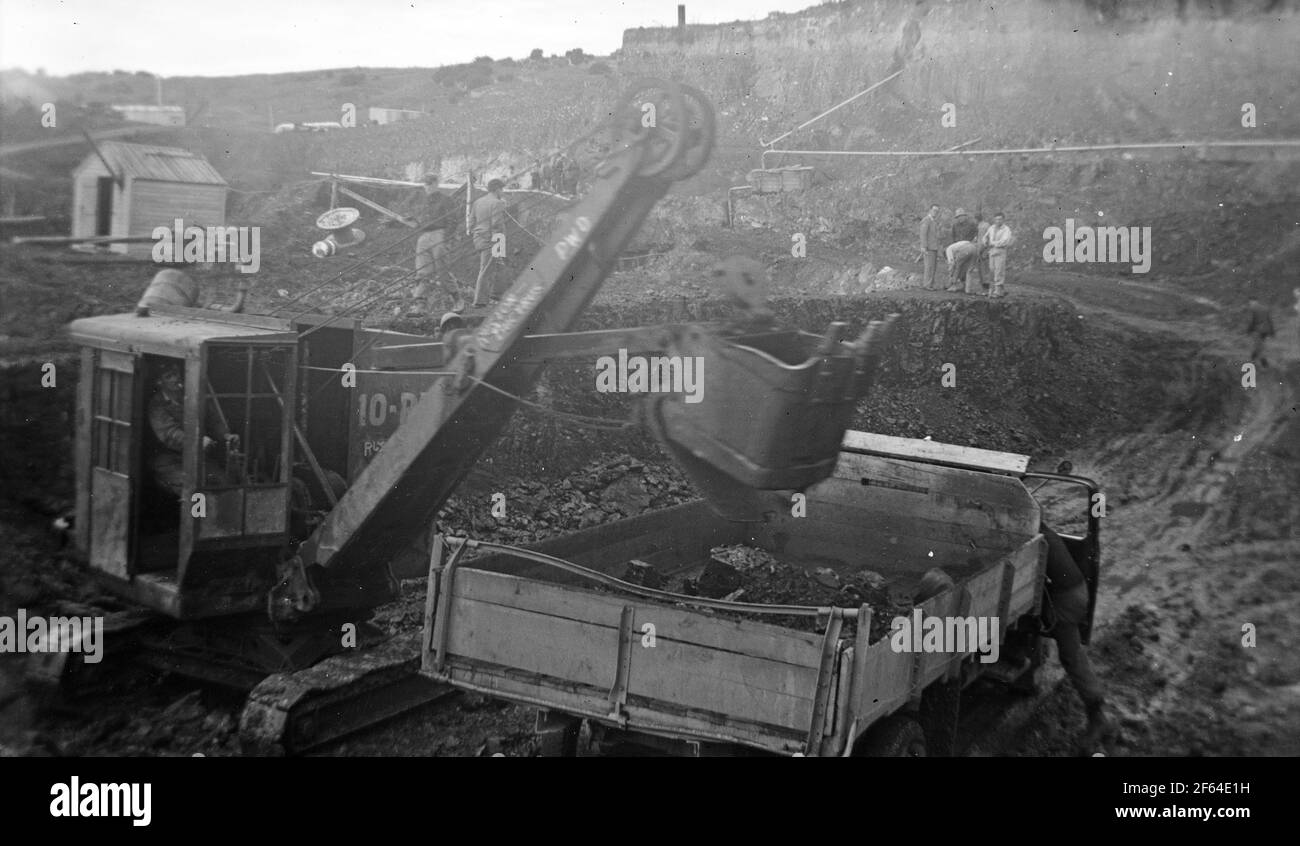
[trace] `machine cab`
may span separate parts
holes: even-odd
[[[284,323],[266,318],[178,309],[139,316],[128,314],[92,317],[74,321],[69,330],[81,353],[76,436],[76,539],[90,566],[105,575],[116,590],[145,605],[175,617],[190,618],[257,609],[289,532],[297,337]]]

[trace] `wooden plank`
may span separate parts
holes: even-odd
[[[858,699],[854,706],[859,725],[859,730],[863,730],[873,722],[895,710],[905,702],[909,695],[912,654],[894,652],[887,637],[869,646],[863,665],[864,679],[860,687]]]
[[[709,712],[674,713],[631,700],[625,710],[625,728],[631,729],[732,742],[777,752],[790,752],[802,747],[802,738],[796,733],[770,726],[757,726]],[[611,724],[603,694],[585,689],[577,690],[563,687],[541,680],[504,676],[475,667],[451,666],[449,676],[452,680],[494,696],[548,707],[591,718]]]
[[[705,612],[640,601],[638,605],[638,623],[654,622],[659,638],[810,668],[815,668],[820,660],[821,635],[796,630],[766,622],[757,616],[742,620],[732,620],[715,617]]]
[[[845,433],[842,449],[870,454],[1001,473],[1020,475],[1027,471],[1030,456],[916,439],[911,439],[850,430]]]
[[[787,753],[801,750],[803,745],[802,734],[776,726],[756,725],[731,717],[699,712],[675,714],[656,709],[637,702],[630,702],[626,710],[629,729],[683,736],[707,732],[718,739],[779,753]]]
[[[1000,568],[995,566],[988,569],[969,580],[965,586],[971,597],[971,609],[970,613],[979,616],[997,615],[1001,588],[1001,577]]]
[[[40,245],[45,244],[56,246],[76,244],[153,243],[155,239],[148,235],[140,236],[86,236],[82,237],[70,236],[15,236],[10,239],[10,243],[17,245],[30,244]]]
[[[90,553],[89,560],[92,567],[124,579],[129,577],[128,562],[128,541],[130,534],[130,477],[99,467],[94,467],[91,472],[91,500]]]
[[[525,610],[465,599],[458,599],[451,603],[447,628],[447,648],[449,656],[524,670],[599,689],[606,697],[615,684],[618,661],[618,630],[614,627],[597,625]]]
[[[964,644],[966,651],[961,653],[951,652],[928,653],[920,651],[917,655],[917,670],[915,682],[922,689],[945,675],[952,662],[961,660],[971,651],[970,644]],[[922,620],[936,616],[942,621],[955,616],[961,605],[961,591],[952,590],[931,599],[922,604]],[[922,644],[913,643],[913,648],[920,649]]]
[[[561,587],[512,576],[465,567],[458,570],[454,578],[454,594],[456,598],[501,605],[615,628],[619,624],[624,604],[634,604],[637,609],[637,628],[646,622],[654,623],[658,640],[669,640],[811,668],[815,668],[820,660],[820,636],[754,620],[731,620],[716,618],[699,611],[674,607],[613,593],[607,594]]]
[[[813,669],[658,638],[655,648],[645,648],[638,643],[631,648],[626,688],[627,694],[685,709],[711,711],[749,721],[805,730],[810,721],[817,676]],[[450,661],[495,665],[503,675],[517,669],[607,693],[618,685],[619,632],[616,627],[600,626],[534,612],[461,598],[451,605],[448,627],[448,649]]]
[[[139,179],[131,179],[128,204],[129,216],[123,214],[120,219],[129,226],[120,235],[149,238],[149,242],[127,242],[126,254],[146,258],[152,255],[152,235],[155,228],[161,226],[172,228],[176,219],[181,219],[185,227],[225,226],[226,186],[176,183]]]
[[[618,596],[560,587],[509,575],[493,573],[466,566],[455,570],[452,583],[453,596],[456,602],[468,600],[545,614],[561,618],[612,627],[618,626],[624,603]]]
[[[790,519],[791,524],[808,526],[808,532],[834,526],[856,529],[859,536],[903,536],[981,549],[1004,551],[1019,545],[1034,534],[1027,521],[1021,516],[981,509],[957,507],[935,507],[933,516],[923,513],[902,513],[877,507],[861,507],[862,497],[854,497],[858,503],[836,502],[808,499],[807,517]]]
[[[76,495],[76,518],[74,526],[78,547],[83,554],[88,553],[91,543],[91,478],[92,470],[91,445],[93,410],[93,390],[96,378],[95,369],[96,351],[90,347],[81,347],[80,370],[77,392],[76,437],[75,445],[77,490]]]
[[[914,493],[975,501],[1007,510],[1027,510],[1033,499],[1018,479],[966,470],[842,452],[832,478],[861,484],[864,477],[868,480],[867,487],[874,485]],[[821,485],[829,487],[833,484],[829,480],[812,489],[815,493]]]
[[[711,711],[745,720],[806,732],[812,716],[817,679],[816,670],[659,638],[654,649],[638,647],[633,650],[628,695],[665,702],[680,707],[703,711]]]
[[[1035,611],[1039,606],[1046,565],[1046,541],[1039,536],[1034,542],[1026,544],[1014,553],[1012,558],[1016,571],[1016,576],[1013,584],[1010,605],[1013,618]]]
[[[809,725],[806,746],[807,750],[816,750],[820,749],[822,739],[832,723],[834,714],[834,705],[835,679],[838,673],[838,658],[839,642],[844,620],[838,613],[831,617],[823,636],[821,662],[818,669],[812,715]]]
[[[339,193],[346,195],[387,216],[400,222],[410,228],[415,228],[417,224],[401,215],[346,188],[340,186],[338,189]]]
[[[560,685],[555,680],[523,675],[504,675],[499,668],[480,666],[451,659],[445,670],[446,680],[503,698],[509,698],[548,708],[598,719],[608,718],[607,691],[591,687],[578,688],[571,685]],[[427,664],[423,672],[440,681],[444,676],[429,672]]]

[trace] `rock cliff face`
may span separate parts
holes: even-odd
[[[1242,104],[1256,105],[1258,131],[1276,135],[1296,129],[1300,116],[1289,110],[1300,54],[1296,49],[1296,2],[1085,2],[934,0],[906,3],[883,0],[847,0],[759,21],[670,29],[634,29],[624,32],[624,56],[679,71],[723,97],[756,96],[787,115],[806,118],[899,69],[906,71],[888,89],[889,99],[931,113],[936,131],[943,103],[956,108],[956,125],[943,134],[955,143],[992,131],[1005,140],[1048,142],[1078,137],[1092,140],[1214,136],[1241,131]],[[844,120],[832,119],[818,129],[840,150],[849,146],[856,118],[850,109]],[[879,126],[873,135],[895,135],[891,127]],[[767,138],[789,126],[772,126]]]

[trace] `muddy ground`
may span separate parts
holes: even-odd
[[[1103,485],[1110,509],[1103,525],[1103,579],[1093,656],[1118,718],[1111,755],[1300,754],[1300,540],[1300,326],[1282,321],[1254,388],[1241,387],[1241,368],[1247,353],[1236,295],[1217,296],[1213,279],[1190,285],[1022,269],[1001,304],[911,289],[841,296],[779,288],[777,311],[782,320],[815,331],[837,316],[856,326],[891,310],[905,314],[905,330],[888,357],[880,385],[853,422],[859,429],[1029,453],[1036,469],[1053,469],[1062,457]],[[34,390],[29,379],[46,360],[75,371],[57,329],[74,316],[129,308],[147,277],[145,266],[106,262],[69,263],[50,254],[0,249],[0,269],[5,273],[4,404],[0,451],[0,612],[115,606],[79,567],[65,536],[50,525],[71,501],[71,375],[52,391]],[[681,475],[642,434],[574,432],[552,419],[522,412],[444,513],[448,525],[507,542],[525,542],[683,501],[694,495]],[[10,657],[0,672],[0,748],[10,754],[167,755],[236,754],[240,695],[130,666],[117,667],[93,697],[46,702],[28,688]],[[405,716],[319,751],[331,755],[425,755],[532,754],[530,710],[464,696]],[[1083,717],[1076,695],[1049,661],[1041,696],[1017,699],[991,684],[966,694],[965,754],[987,755],[1067,755]],[[616,276],[589,312],[590,327],[712,317],[720,307],[700,268],[652,267]],[[583,369],[557,367],[548,384],[557,407],[616,418],[628,410],[617,401],[582,401]],[[411,580],[401,601],[380,610],[375,620],[393,633],[418,628],[424,599],[423,581]],[[668,261],[698,262],[711,251],[765,250],[764,236],[717,234],[716,243]],[[532,503],[503,522],[491,520],[483,493],[504,488],[512,501]],[[285,267],[275,286],[294,291],[317,272],[305,263]],[[383,305],[387,324],[419,331],[428,322]],[[940,364],[958,363],[958,389],[936,391]],[[1244,628],[1254,631],[1255,646],[1243,646]]]

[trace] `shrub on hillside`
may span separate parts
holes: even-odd
[[[530,53],[528,59],[536,61],[544,60],[544,51],[540,48],[534,48]]]
[[[589,73],[599,75],[608,75],[613,72],[611,67],[607,64],[603,62],[595,62],[589,66],[588,71]]]
[[[565,58],[573,65],[584,64],[590,57],[579,47],[570,50],[565,53]]]
[[[492,84],[493,78],[490,63],[476,62],[474,63],[440,67],[433,73],[433,79],[444,87],[465,91]]]

